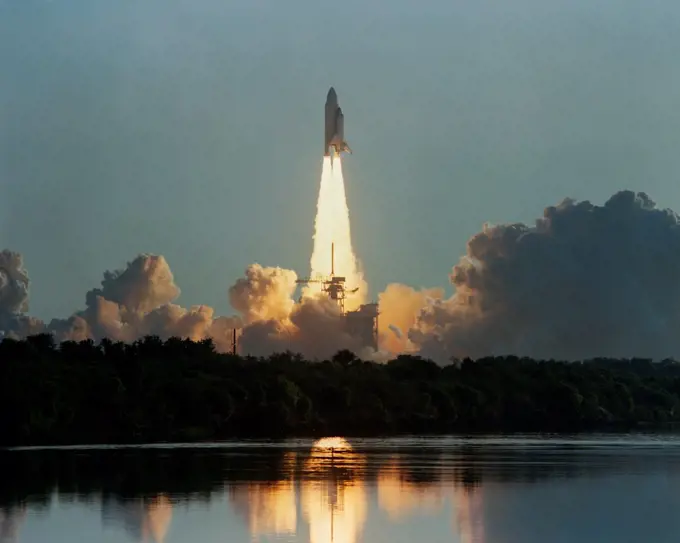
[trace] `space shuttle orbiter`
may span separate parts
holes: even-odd
[[[332,86],[328,93],[325,108],[325,127],[324,156],[331,156],[331,148],[333,148],[337,156],[342,152],[352,152],[344,138],[344,116],[341,109],[338,104],[337,94]]]

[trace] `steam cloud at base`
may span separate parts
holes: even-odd
[[[449,274],[456,293],[448,299],[440,288],[417,290],[403,284],[391,284],[378,297],[380,307],[379,330],[381,353],[376,353],[362,338],[352,334],[338,306],[321,294],[294,301],[297,275],[293,271],[253,264],[229,289],[229,300],[240,316],[217,317],[210,306],[194,306],[187,309],[172,303],[181,293],[163,256],[141,254],[122,271],[105,272],[101,287],[87,292],[84,309],[65,319],[56,319],[47,324],[27,316],[29,280],[21,255],[7,250],[0,253],[0,326],[4,337],[21,337],[47,331],[58,340],[111,339],[129,342],[146,335],[175,336],[195,339],[212,338],[219,351],[231,350],[232,329],[240,328],[239,351],[243,354],[263,355],[289,350],[314,358],[330,357],[340,349],[350,349],[362,358],[379,359],[402,352],[417,353],[443,363],[454,357],[513,354],[544,358],[582,359],[597,356],[666,358],[680,355],[680,224],[675,212],[659,209],[645,194],[622,190],[601,206],[569,200],[547,208],[533,226],[518,224],[486,226],[468,241],[466,253]]]

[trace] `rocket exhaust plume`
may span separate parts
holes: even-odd
[[[346,198],[341,159],[335,152],[333,156],[324,156],[315,223],[314,244],[310,265],[312,278],[321,276],[326,278],[333,273],[337,276],[345,277],[348,290],[360,289],[348,297],[344,304],[347,311],[356,310],[364,301],[366,294],[366,284],[359,268],[359,264],[352,248],[349,213]],[[303,288],[303,297],[312,296],[319,292],[319,288],[311,285]]]

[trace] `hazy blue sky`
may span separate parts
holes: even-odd
[[[486,222],[533,221],[545,208],[567,196],[601,203],[621,188],[646,191],[661,206],[680,210],[680,62],[680,3],[670,0],[363,1],[199,0],[0,0],[0,246],[23,252],[32,281],[31,313],[44,318],[64,316],[83,306],[85,291],[99,284],[103,270],[121,267],[141,251],[165,254],[181,288],[183,305],[207,303],[228,314],[227,288],[252,261],[307,273],[321,162],[324,99],[329,86],[335,86],[345,114],[346,136],[355,153],[344,162],[354,241],[374,295],[392,280],[419,286],[447,286],[450,268],[464,251],[466,240]]]

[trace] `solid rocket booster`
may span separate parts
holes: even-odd
[[[337,94],[332,86],[328,93],[325,108],[325,124],[324,147],[324,156],[331,156],[331,148],[335,149],[333,154],[338,155],[342,152],[346,151],[350,153],[352,152],[344,138],[344,116],[341,109],[338,104]]]

